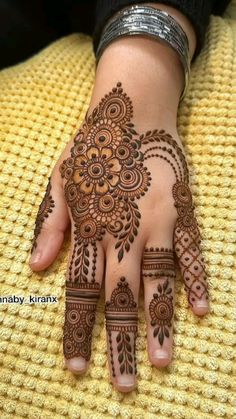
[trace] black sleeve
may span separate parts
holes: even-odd
[[[210,14],[222,14],[230,1],[230,0],[165,0],[159,2],[174,7],[187,16],[193,25],[197,38],[197,45],[194,57],[198,55],[203,45],[205,34],[209,21]],[[111,16],[122,8],[131,4],[144,3],[146,0],[98,0],[97,2],[95,16],[95,25],[93,35],[93,43],[94,53],[96,53],[102,30],[106,22]],[[151,0],[152,3],[157,1]]]

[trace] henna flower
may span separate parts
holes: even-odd
[[[73,178],[74,183],[79,185],[80,192],[86,194],[90,194],[94,192],[98,194],[104,194],[106,193],[118,184],[119,178],[119,174],[121,167],[118,159],[114,157],[112,149],[107,147],[100,148],[95,146],[91,146],[80,156],[76,157],[75,162]]]
[[[114,122],[110,119],[105,118],[101,120],[100,120],[91,127],[89,132],[87,136],[87,142],[90,146],[94,145],[100,148],[102,147],[106,147],[112,144],[112,148],[119,146],[122,140],[122,132],[119,126]]]

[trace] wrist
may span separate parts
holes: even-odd
[[[121,81],[127,93],[132,99],[134,107],[134,118],[138,120],[145,118],[148,121],[155,120],[161,113],[163,118],[170,122],[172,120],[176,124],[177,113],[180,96],[183,88],[184,78],[182,67],[177,55],[173,50],[165,45],[158,42],[154,39],[142,36],[131,36],[117,39],[106,48],[101,57],[97,67],[95,82],[91,103],[91,107],[94,107],[106,91],[116,85],[117,81]]]

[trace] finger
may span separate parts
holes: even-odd
[[[201,241],[200,234],[195,218],[193,221],[190,229],[185,228],[178,218],[174,232],[174,247],[178,262],[184,281],[189,304],[195,314],[200,315],[206,314],[209,310],[209,303],[208,288],[206,280],[207,279],[205,269],[204,260],[200,250],[200,245]]]
[[[49,266],[55,259],[62,245],[64,238],[64,234],[69,224],[69,217],[63,191],[59,182],[58,181],[60,175],[55,173],[51,178],[49,178],[45,194],[38,211],[35,224],[33,245],[31,251],[32,254],[29,263],[32,270],[39,271]]]
[[[167,365],[172,360],[173,332],[174,302],[174,286],[175,272],[173,250],[170,248],[157,247],[153,246],[153,242],[149,242],[144,250],[142,262],[142,277],[144,285],[145,314],[147,325],[147,333],[148,351],[150,362],[155,365],[162,367]]]
[[[99,297],[103,277],[104,263],[104,253],[101,244],[84,237],[83,241],[78,242],[78,232],[75,227],[73,237],[73,245],[68,266],[65,295],[66,299],[65,306],[65,319],[63,329],[63,351],[65,359],[65,366],[74,373],[82,373],[86,371],[91,355],[92,335],[95,319],[97,302]],[[80,226],[80,232],[79,234],[81,238],[82,231],[87,231],[86,226]],[[90,223],[87,223],[88,228]]]
[[[111,379],[117,389],[124,392],[133,390],[136,385],[136,342],[138,326],[138,297],[140,281],[140,254],[133,249],[117,267],[117,256],[113,249],[108,252],[105,282],[105,290],[106,296],[105,313],[109,359],[109,363]]]

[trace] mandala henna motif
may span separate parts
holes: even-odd
[[[167,278],[163,284],[158,284],[157,289],[158,293],[154,293],[153,298],[149,305],[149,311],[151,320],[151,324],[154,328],[153,335],[154,337],[158,336],[159,343],[162,347],[165,338],[169,338],[170,334],[169,331],[172,325],[172,320],[174,311],[173,306],[173,296],[171,295],[172,289],[169,284],[169,280]]]
[[[119,370],[120,374],[137,374],[136,366],[135,345],[137,334],[138,311],[137,304],[134,300],[133,294],[125,278],[121,277],[116,287],[112,292],[110,301],[106,301],[105,308],[106,328],[108,335],[110,350],[110,355],[113,377],[116,377],[116,370],[113,355],[113,344],[116,343],[118,355]]]
[[[34,233],[34,238],[31,250],[31,254],[33,251],[37,246],[37,238],[41,231],[42,227],[43,224],[45,220],[53,210],[54,206],[55,208],[55,203],[51,195],[51,182],[49,177],[48,183],[44,197],[39,207],[39,209],[36,218]]]

